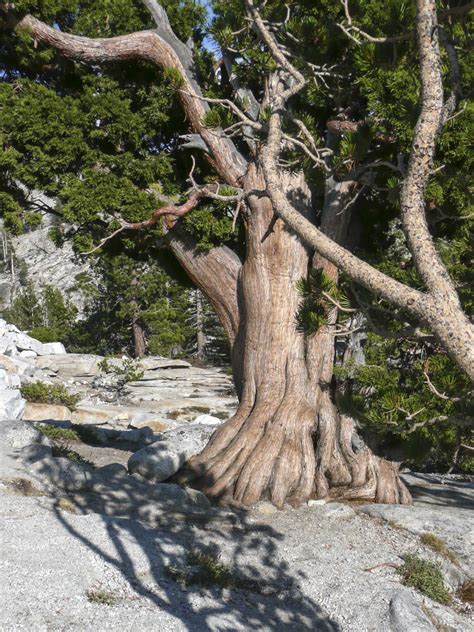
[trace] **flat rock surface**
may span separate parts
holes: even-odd
[[[111,466],[92,474],[92,490],[76,493],[47,493],[38,488],[32,474],[20,460],[20,450],[7,443],[0,427],[1,605],[0,630],[55,631],[150,630],[207,632],[228,630],[297,631],[374,631],[413,632],[422,621],[427,631],[430,623],[460,632],[474,629],[466,615],[434,603],[401,584],[393,565],[401,564],[403,554],[412,553],[431,559],[439,559],[412,531],[369,516],[357,506],[330,503],[276,512],[263,503],[244,513],[209,508],[197,495],[167,484],[151,485],[139,477],[128,475],[123,467]],[[209,552],[230,570],[233,587],[183,583],[183,577],[192,577],[196,570],[188,556],[193,549]],[[424,504],[405,509],[414,513],[433,508]],[[450,506],[451,516],[466,509]],[[3,427],[15,428],[18,421]],[[30,480],[31,485],[17,483]]]

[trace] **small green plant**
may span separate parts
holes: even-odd
[[[71,441],[76,441],[80,440],[79,436],[76,431],[71,428],[62,428],[57,426],[49,425],[40,425],[36,427],[42,434],[54,440]]]
[[[57,444],[52,446],[52,453],[53,457],[66,458],[74,462],[79,463],[84,465],[88,465],[95,466],[90,460],[84,458],[80,454],[73,450],[67,445],[61,445]]]
[[[124,355],[120,360],[116,358],[108,357],[104,357],[98,364],[100,370],[105,373],[111,373],[121,377],[121,380],[125,383],[139,380],[143,377],[144,372],[140,365],[140,361],[138,359],[134,359]]]
[[[218,557],[210,553],[194,550],[188,552],[188,561],[189,565],[198,567],[198,571],[194,576],[195,583],[199,583],[205,585],[215,585],[227,587],[233,583],[232,574],[230,568],[220,562]]]
[[[439,538],[439,537],[432,533],[427,532],[420,535],[421,542],[453,563],[457,563],[457,558],[453,551],[448,548],[444,541]]]
[[[21,394],[27,401],[36,403],[59,404],[66,406],[71,410],[75,410],[77,404],[80,398],[80,395],[70,393],[63,385],[53,385],[38,381],[23,385],[21,388]]]
[[[451,597],[444,585],[444,581],[440,566],[436,563],[419,557],[414,555],[409,554],[404,557],[404,563],[396,570],[401,576],[403,584],[414,588],[428,597],[443,604],[447,604],[451,602]]]
[[[92,589],[87,591],[86,595],[89,602],[97,604],[106,605],[110,606],[116,604],[119,598],[111,592],[97,589]]]

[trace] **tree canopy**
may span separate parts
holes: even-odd
[[[57,212],[65,222],[55,238],[72,238],[78,251],[91,252],[105,262],[110,254],[127,257],[151,251],[167,240],[168,228],[157,221],[138,232],[128,228],[148,221],[159,206],[187,203],[189,184],[209,187],[195,209],[177,222],[204,263],[205,255],[230,246],[242,260],[250,254],[248,191],[240,192],[247,163],[261,166],[270,155],[272,133],[278,141],[278,177],[273,188],[268,168],[265,183],[278,216],[289,219],[279,207],[279,187],[284,178],[302,174],[313,201],[307,215],[319,232],[307,242],[317,250],[324,234],[324,211],[332,184],[344,184],[347,194],[337,213],[346,221],[344,245],[358,260],[337,255],[337,237],[333,236],[334,263],[343,271],[335,282],[318,273],[301,291],[298,325],[303,335],[314,336],[329,325],[331,309],[338,305],[336,348],[335,392],[338,405],[391,443],[394,434],[411,445],[413,454],[441,452],[443,460],[461,460],[469,467],[470,380],[439,337],[434,337],[437,309],[430,302],[430,329],[412,306],[430,288],[430,265],[419,261],[424,246],[413,247],[419,231],[411,227],[407,188],[424,87],[416,28],[416,3],[374,0],[314,3],[309,0],[257,4],[240,0],[212,1],[212,20],[204,7],[193,2],[87,2],[76,0],[56,0],[49,2],[16,2],[14,18],[21,25],[13,31],[11,10],[1,21],[0,63],[3,69],[0,84],[0,203],[5,223],[13,233],[36,226],[45,210]],[[435,250],[466,313],[472,312],[472,213],[468,183],[473,164],[468,140],[472,137],[472,48],[469,44],[470,15],[461,4],[438,3],[441,74],[444,87],[444,121],[422,196],[427,228]],[[151,53],[101,62],[86,50],[49,47],[51,36],[20,20],[28,13],[54,27],[58,33],[107,38],[155,28],[161,38],[167,27],[152,20],[157,6],[166,9],[172,29],[186,50],[167,36],[180,61],[194,59],[189,77],[167,60],[154,64]],[[363,366],[347,358],[353,328],[366,333]],[[36,188],[59,200],[54,209],[38,208],[30,192]],[[371,265],[351,275],[360,259]],[[216,44],[213,53],[204,44],[205,35]],[[199,286],[197,258],[193,258],[194,280]],[[371,269],[387,276],[370,280]],[[189,96],[196,79],[202,90]],[[352,326],[353,309],[362,319]],[[210,301],[219,308],[219,298],[211,294]],[[402,286],[406,294],[391,300]]]

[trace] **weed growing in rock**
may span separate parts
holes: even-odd
[[[471,578],[466,581],[463,584],[458,590],[457,595],[461,600],[467,603],[474,604],[474,578]]]
[[[451,597],[444,585],[444,581],[440,566],[436,563],[428,560],[424,560],[416,555],[405,555],[404,562],[396,571],[401,575],[403,584],[414,588],[423,594],[434,600],[444,604],[451,603]]]
[[[36,427],[41,433],[50,438],[54,440],[72,441],[76,441],[80,440],[79,436],[76,431],[71,428],[62,428],[58,426],[50,425],[40,425]]]
[[[223,588],[236,587],[236,582],[229,567],[220,562],[218,557],[210,553],[194,550],[188,551],[187,560],[188,567],[181,569],[169,567],[168,571],[172,578],[179,583],[186,586],[191,585],[216,586]]]
[[[53,457],[57,457],[66,458],[70,460],[81,464],[95,466],[90,460],[86,459],[66,445],[59,445],[57,444],[52,447],[52,451]]]
[[[120,359],[111,357],[104,357],[99,363],[99,368],[102,372],[114,374],[120,377],[122,382],[126,383],[140,380],[143,377],[144,373],[139,360],[124,356]]]
[[[87,591],[86,595],[89,602],[97,604],[106,605],[110,606],[115,604],[118,600],[117,596],[110,592],[96,589],[91,590]]]
[[[233,581],[232,574],[230,568],[220,562],[218,557],[210,553],[195,550],[191,550],[188,554],[188,563],[192,566],[198,567],[198,571],[195,575],[196,583],[200,583],[206,585],[217,585],[223,587],[228,587]]]
[[[453,563],[457,563],[457,558],[453,551],[448,548],[444,541],[439,538],[439,537],[432,533],[427,532],[420,535],[421,542]]]
[[[59,404],[66,406],[71,410],[75,410],[77,404],[80,398],[80,395],[70,393],[63,385],[53,385],[38,381],[22,385],[21,392],[23,398],[30,402],[36,403]]]

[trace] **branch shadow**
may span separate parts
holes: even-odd
[[[55,504],[55,517],[68,533],[118,571],[137,594],[145,598],[157,608],[178,618],[187,630],[198,631],[252,629],[261,630],[338,632],[341,628],[322,612],[322,608],[301,590],[300,581],[305,577],[292,572],[287,563],[279,558],[278,545],[285,537],[270,526],[255,523],[245,511],[230,511],[215,507],[203,507],[202,497],[197,493],[173,484],[153,484],[141,481],[137,477],[112,470],[110,475],[97,481],[90,491],[70,495],[69,499],[77,512],[98,514],[108,537],[107,547],[81,532],[82,522],[61,510],[60,502]],[[230,584],[196,581],[196,566],[190,560],[189,554],[196,551],[204,553],[226,567],[232,579]]]

